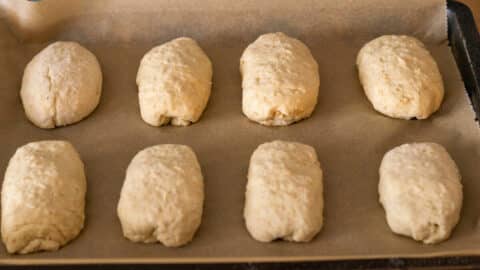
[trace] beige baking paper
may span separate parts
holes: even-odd
[[[478,221],[480,210],[480,131],[446,40],[446,9],[444,0],[344,1],[279,0],[269,1],[239,0],[208,0],[200,1],[178,0],[115,0],[93,1],[81,0],[32,2],[15,0],[0,0],[2,19],[0,23],[0,167],[2,174],[16,148],[28,142],[47,139],[67,139],[77,147],[86,165],[88,184],[86,227],[77,239],[57,252],[13,256],[0,249],[0,263],[39,263],[214,262],[286,261],[393,257],[423,257],[443,255],[480,254],[480,230]],[[197,153],[205,178],[206,198],[203,222],[192,243],[182,248],[166,248],[159,244],[136,244],[124,239],[115,211],[126,168],[132,157],[144,147],[162,143],[177,143],[190,145]],[[325,227],[311,243],[299,244],[278,241],[268,244],[256,242],[247,234],[242,216],[247,171],[250,155],[259,144],[276,139],[299,141],[315,146],[325,174]],[[392,233],[387,226],[377,195],[378,169],[383,153],[403,142],[430,141],[441,143],[448,149],[461,171],[465,197],[461,220],[449,240],[437,245],[425,245]],[[287,127],[265,127],[249,121],[241,114],[241,78],[239,72],[239,59],[243,49],[261,33],[282,31],[305,42],[310,48],[320,67],[321,84],[318,104],[311,118]],[[367,41],[382,34],[413,34],[427,43],[439,65],[445,81],[446,95],[442,108],[428,120],[418,121],[395,120],[376,113],[365,97],[357,77],[355,58],[360,47]],[[91,116],[75,125],[51,130],[38,129],[26,120],[19,97],[23,69],[32,56],[54,40],[77,40],[95,53],[102,65],[104,80],[101,104]],[[188,127],[152,127],[143,122],[140,117],[135,78],[140,59],[151,47],[180,36],[196,38],[214,63],[214,74],[212,94],[201,121]]]

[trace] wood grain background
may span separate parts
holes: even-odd
[[[480,0],[458,0],[468,5],[472,11],[474,15],[476,23],[478,28],[480,28]]]

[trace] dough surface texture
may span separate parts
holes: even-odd
[[[36,55],[27,65],[24,72],[20,94],[27,118],[38,127],[48,129],[75,123],[87,117],[97,106],[100,100],[102,88],[102,75],[100,65],[94,55],[76,42],[66,42],[60,41],[51,44]]]
[[[435,61],[422,42],[413,37],[406,36],[386,35],[373,40],[364,45],[357,57],[357,65],[361,84],[367,97],[376,111],[393,118],[407,119],[425,119],[438,110],[444,97],[444,88],[441,74]]]
[[[210,97],[212,81],[212,65],[209,58],[194,40],[190,38],[182,37],[173,40],[153,48],[145,55],[141,61],[136,80],[139,90],[139,100],[141,116],[144,121],[153,126],[158,126],[165,125],[169,123],[176,126],[186,126],[198,121],[202,114]]]
[[[271,33],[262,35],[245,49],[240,60],[240,71],[242,75],[242,105],[243,113],[251,120],[267,126],[284,126],[308,117],[312,114],[317,102],[320,82],[318,65],[307,46],[297,39],[288,36],[282,33]]]
[[[18,149],[10,160],[5,174],[1,196],[1,225],[2,239],[9,253],[19,253],[24,254],[43,250],[48,251],[56,250],[76,237],[84,226],[85,195],[87,186],[83,163],[78,153],[70,143],[65,141],[40,141],[26,144]]]
[[[301,143],[281,141],[275,141],[262,144],[252,154],[249,167],[244,214],[247,229],[253,238],[262,242],[268,242],[278,239],[299,242],[308,242],[321,230],[323,223],[323,179],[322,170],[315,151],[312,147]]]
[[[191,241],[201,221],[204,197],[204,187],[201,169],[194,152],[190,147],[183,145],[164,144],[149,147],[139,152],[133,159],[128,167],[125,180],[122,188],[117,210],[122,227],[124,236],[134,242],[152,243],[157,241],[169,247],[176,247],[184,245]]]
[[[457,166],[443,146],[435,143],[412,143],[402,145],[394,148],[385,154],[379,170],[380,177],[379,186],[379,199],[385,210],[388,224],[393,232],[402,235],[411,237],[426,244],[434,244],[447,239],[459,220],[463,200],[461,178]]]

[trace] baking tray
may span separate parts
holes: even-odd
[[[8,263],[30,263],[34,262],[38,263],[42,263],[41,259],[38,259],[39,258],[43,256],[49,256],[48,254],[44,253],[43,255],[34,257],[36,259],[28,260],[15,260],[15,257],[9,257],[12,259],[8,260]],[[449,14],[448,20],[449,18],[449,25],[450,23],[451,15],[451,11],[450,13],[452,3],[449,3]],[[256,258],[255,261],[269,261],[269,259],[267,258]],[[477,93],[478,96],[478,84],[477,82],[476,87],[477,85],[476,92],[472,91],[471,89],[467,87],[468,92]],[[70,261],[66,260],[62,260],[64,261],[59,261],[53,263],[67,263]],[[96,262],[93,260],[89,262],[87,261],[81,261],[81,263],[89,263]],[[196,261],[199,262],[208,262],[208,260],[202,260],[200,259]],[[274,260],[278,261],[279,260],[278,257],[274,258],[273,256],[270,260]],[[438,256],[442,255],[441,253],[437,253],[434,255],[428,255],[431,256]],[[237,259],[239,261],[248,261],[247,259],[243,258],[239,260]],[[453,43],[451,40],[452,40],[452,33],[448,33],[450,34],[450,42]],[[235,261],[235,259],[229,258],[231,259],[227,259],[226,261]],[[93,118],[97,118],[98,117],[98,113],[97,115],[94,114]],[[475,72],[474,68],[472,72],[471,70],[471,74],[475,74]],[[303,258],[298,258],[298,257],[294,259],[296,260],[300,260]],[[472,102],[475,107],[475,101],[472,101]],[[466,16],[462,15],[462,18],[465,19],[465,17]],[[203,155],[205,155],[205,150],[203,150]],[[459,31],[456,33],[460,33],[463,31]],[[22,114],[20,118],[24,118]],[[311,260],[311,258],[307,258],[305,259]],[[460,49],[461,51],[461,46],[458,46]],[[190,262],[197,262],[194,260]],[[466,56],[466,59],[468,59],[468,56]],[[131,142],[134,143],[139,143],[137,142]],[[92,157],[87,157],[87,159],[90,158]],[[449,31],[451,27],[450,25],[449,29]],[[147,261],[149,260],[145,261],[143,262],[149,262]],[[472,23],[473,27],[475,26]],[[462,73],[463,76],[463,71],[461,71]],[[209,118],[206,115],[207,119]],[[105,106],[103,105],[101,104],[101,106]],[[209,110],[207,107],[207,111]],[[302,125],[301,123],[299,126]],[[462,45],[459,43],[458,43],[458,44]],[[420,255],[417,256],[420,257]],[[467,81],[466,84],[467,86]],[[88,222],[87,225],[88,227]],[[114,228],[117,229],[119,228]]]
[[[465,5],[456,1],[450,0],[447,3],[448,33],[448,37],[450,46],[465,85],[465,87],[477,116],[477,122],[480,117],[480,36],[475,23],[471,10]]]

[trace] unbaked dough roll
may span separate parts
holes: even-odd
[[[422,42],[413,37],[405,36],[388,35],[380,37],[369,42],[359,51],[357,58],[357,64],[360,81],[367,97],[378,112],[394,118],[409,119],[415,118],[420,119],[425,119],[440,108],[444,95],[444,88],[442,78],[437,65],[433,58]]]
[[[273,141],[259,146],[252,155],[248,172],[248,181],[246,189],[246,198],[244,212],[244,216],[247,228],[253,238],[262,242],[269,242],[276,239],[282,239],[290,241],[303,242],[309,241],[321,230],[323,223],[323,179],[322,170],[315,151],[311,146],[295,142]]]
[[[84,226],[84,216],[86,185],[86,180],[83,164],[78,153],[70,143],[65,141],[41,141],[30,143],[18,148],[8,165],[5,175],[1,196],[1,227],[2,239],[9,253],[29,253],[44,250],[55,250],[64,245],[77,236]]]
[[[201,222],[203,207],[204,195],[203,178],[200,167],[195,154],[191,148],[184,145],[165,144],[149,147],[139,152],[133,159],[128,167],[125,180],[122,188],[117,210],[122,227],[124,236],[134,242],[152,243],[158,241],[166,246],[173,247],[184,245],[192,239]]]
[[[32,123],[41,128],[51,128],[76,123],[89,115],[97,106],[100,100],[102,83],[102,75],[99,63],[94,55],[76,42],[55,42],[44,49],[31,60],[26,67],[24,72],[20,94],[25,112],[27,117]]]
[[[149,124],[155,126],[160,126],[170,123],[177,126],[186,126],[198,121],[207,104],[210,95],[212,82],[212,65],[209,58],[193,39],[182,37],[163,44],[152,49],[146,54],[141,61],[136,80],[139,88],[139,100],[141,115],[144,121]]]
[[[388,224],[393,232],[410,237],[418,241],[422,241],[427,244],[432,244],[440,242],[448,238],[459,220],[463,197],[462,192],[461,176],[456,165],[444,147],[435,143],[414,143],[397,146],[385,154],[379,170],[380,176],[379,187],[380,202],[384,207]]]
[[[317,63],[306,45],[301,42],[282,33],[272,33],[262,35],[246,48],[240,60],[240,71],[242,75],[242,86],[243,90],[242,103],[243,113],[251,120],[267,126],[284,126],[308,117],[312,114],[317,102],[320,81]]]

